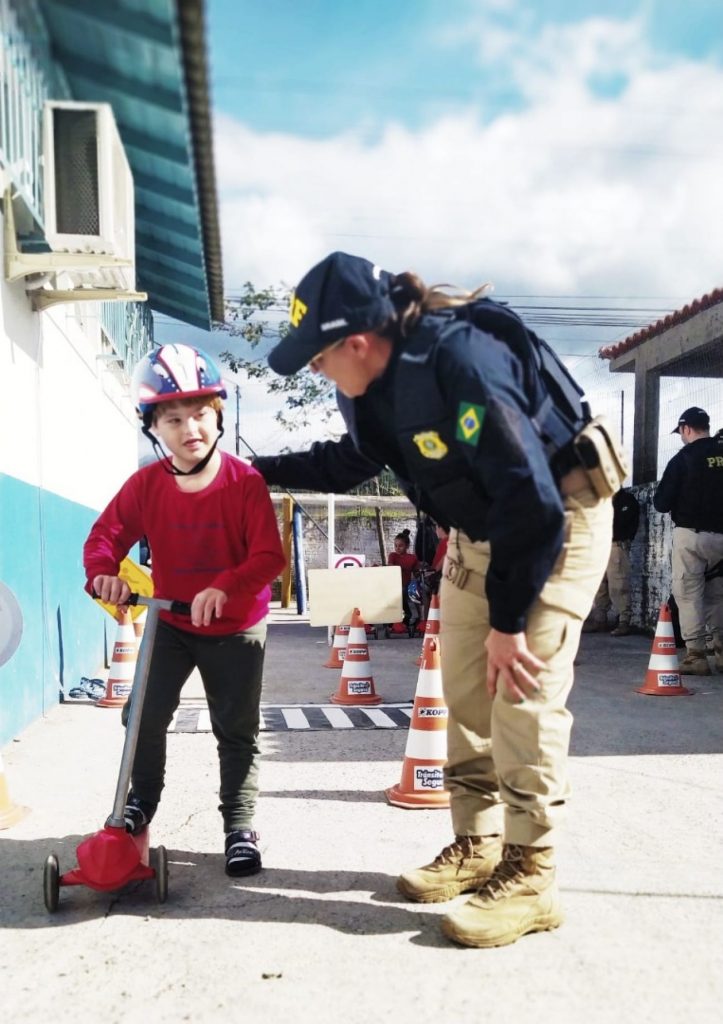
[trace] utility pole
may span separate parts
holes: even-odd
[[[236,397],[236,413],[235,436],[235,453],[237,457],[240,456],[240,387],[237,383],[235,387]]]

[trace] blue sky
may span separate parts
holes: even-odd
[[[463,27],[474,20],[484,28],[512,30],[524,41],[533,39],[545,26],[574,24],[595,17],[630,19],[631,11],[642,21],[646,38],[662,63],[675,55],[720,62],[723,55],[723,7],[718,0],[656,0],[636,5],[628,0],[539,0],[535,3],[477,3],[472,0],[368,0],[344,3],[339,0],[259,0],[239,4],[238,0],[208,0],[208,20],[214,99],[218,109],[262,131],[282,131],[317,138],[343,132],[353,125],[377,130],[392,118],[415,128],[463,105],[475,104],[488,119],[520,106],[525,99],[497,61],[480,62],[477,36]],[[603,95],[618,91],[624,81],[619,75],[601,75],[591,84]]]
[[[602,311],[590,325],[586,316],[539,329],[563,353],[591,352],[723,283],[718,225],[723,222],[723,3],[716,0],[361,0],[207,0],[207,23],[225,283],[230,295],[248,280],[259,286],[294,283],[311,265],[336,248],[366,256],[395,272],[412,268],[430,283],[445,281],[469,287],[491,280],[497,296],[517,306],[553,303]],[[268,400],[261,390],[245,384],[246,408],[268,424]],[[159,338],[190,338],[189,330],[159,321]],[[258,444],[268,449],[279,440],[260,425]],[[218,339],[206,338],[206,346],[217,351]]]

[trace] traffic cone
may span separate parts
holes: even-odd
[[[408,736],[400,783],[386,790],[385,795],[390,804],[407,809],[449,807],[449,793],[443,789],[443,772],[447,753],[447,722],[448,712],[443,696],[438,640],[432,637],[424,649]]]
[[[127,698],[131,692],[137,656],[138,644],[130,613],[127,609],[119,612],[119,623],[110,666],[105,695],[95,703],[97,707],[120,707],[125,704]]]
[[[431,600],[426,621],[422,649],[420,654],[414,663],[418,666],[422,665],[425,650],[428,646],[430,642],[434,639],[439,650],[440,641],[439,637],[440,631],[440,613],[439,594],[433,594]]]
[[[647,695],[668,696],[678,696],[691,695],[692,691],[682,685],[676,649],[676,643],[671,614],[667,604],[663,603],[660,608],[658,621],[652,647],[648,670],[642,687],[636,688],[636,692]]]
[[[381,703],[382,698],[376,694],[373,677],[371,673],[368,645],[365,628],[359,609],[355,608],[352,615],[338,691],[330,697],[332,703],[346,705],[371,705]]]
[[[338,625],[334,627],[333,644],[327,662],[324,663],[323,667],[333,669],[342,667],[343,665],[350,627],[349,625]]]
[[[0,753],[0,829],[6,829],[17,823],[28,814],[29,809],[15,804],[11,800],[5,777],[2,755]]]

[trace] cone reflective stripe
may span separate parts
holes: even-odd
[[[437,639],[431,638],[423,653],[401,775],[400,783],[386,790],[385,795],[390,804],[407,809],[449,807],[449,794],[444,788],[444,768],[447,757],[447,721],[448,713],[442,691],[442,680]]]
[[[432,639],[436,639],[437,647],[439,651],[440,615],[439,594],[433,594],[431,600],[425,626],[425,630],[421,652],[416,661],[417,666],[422,666],[425,650]]]
[[[18,822],[28,814],[28,808],[17,805],[12,802],[6,780],[2,758],[0,753],[0,829],[5,829],[10,827]]]
[[[328,660],[324,663],[323,667],[328,668],[342,668],[350,627],[349,625],[336,625],[334,629],[333,643]]]
[[[105,707],[121,707],[125,702],[131,691],[137,658],[138,642],[130,614],[127,610],[119,613],[119,624],[109,671],[105,696],[96,702],[96,706]]]
[[[355,608],[353,612],[347,640],[339,688],[330,698],[332,703],[347,705],[368,705],[381,703],[382,698],[376,694],[371,668],[365,626],[359,610]]]
[[[648,668],[642,688],[636,688],[636,692],[647,695],[666,696],[678,696],[691,695],[692,691],[683,686],[676,651],[676,644],[671,614],[666,603],[661,606]]]
[[[137,645],[137,649],[139,650],[145,626],[147,615],[147,608],[144,608],[141,613],[137,617],[133,619],[133,627]]]

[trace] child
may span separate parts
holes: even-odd
[[[144,534],[153,553],[153,574],[156,597],[190,602],[191,617],[162,612],[156,635],[125,817],[127,830],[136,834],[152,820],[164,785],[167,729],[180,700],[181,688],[196,666],[202,677],[219,754],[221,811],[225,832],[226,873],[235,876],[255,874],[262,866],[252,821],[257,797],[259,712],[270,584],[285,565],[275,516],[264,480],[255,470],[217,447],[222,431],[222,400],[227,396],[217,367],[201,350],[184,345],[164,345],[140,361],[133,376],[133,392],[144,433],[152,440],[159,462],[140,469],[129,478],[95,523],[83,548],[88,591],[111,603],[122,605],[128,600],[129,586],[117,576],[120,561]],[[170,454],[164,455],[159,438]]]
[[[403,623],[408,628],[410,624],[411,612],[407,588],[412,578],[412,572],[419,564],[417,557],[414,553],[409,551],[411,536],[410,529],[405,529],[394,537],[394,550],[388,554],[388,565],[397,565],[401,567],[402,583]]]

